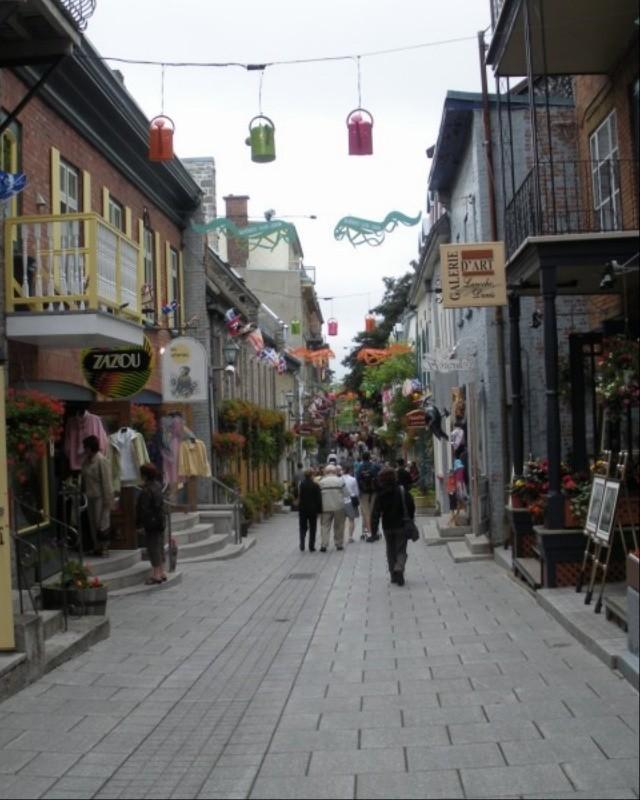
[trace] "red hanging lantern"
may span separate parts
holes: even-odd
[[[375,316],[371,314],[367,314],[365,317],[365,332],[370,333],[375,332],[376,324],[376,320]]]
[[[370,112],[362,108],[357,108],[350,112],[347,118],[348,136],[348,147],[349,155],[371,155],[373,151],[372,136],[373,118]]]
[[[175,128],[173,121],[165,115],[160,115],[152,119],[150,123],[149,134],[149,160],[154,161],[168,161],[172,160],[174,156],[173,147],[173,136]]]
[[[328,331],[328,336],[338,336],[338,322],[335,318],[331,318],[327,321]]]

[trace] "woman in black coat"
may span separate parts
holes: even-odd
[[[164,571],[164,538],[165,520],[164,501],[159,473],[156,467],[149,463],[141,466],[140,471],[144,483],[138,495],[136,509],[136,517],[137,525],[144,528],[147,552],[152,568],[152,575],[145,581],[146,585],[160,584],[168,579]]]
[[[404,574],[407,557],[407,540],[403,522],[405,506],[409,517],[413,519],[415,515],[415,504],[411,495],[405,488],[398,485],[396,474],[393,469],[387,468],[381,471],[378,476],[378,491],[374,499],[372,511],[372,536],[377,534],[378,526],[381,520],[386,544],[387,561],[392,582],[400,586],[404,585]]]
[[[305,548],[305,542],[307,527],[309,530],[309,551],[314,552],[317,526],[317,518],[322,510],[322,502],[320,485],[313,479],[313,471],[308,469],[304,471],[304,476],[298,487],[298,498],[299,530],[300,540],[299,547],[302,552]]]

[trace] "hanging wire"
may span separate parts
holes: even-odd
[[[165,88],[165,66],[166,66],[163,62],[161,65],[161,115],[164,116],[164,110]]]
[[[357,64],[357,78],[358,100],[358,108],[362,108],[361,91],[361,57],[359,54],[356,58]]]
[[[266,67],[264,67],[260,70],[259,89],[259,114],[262,115],[262,97],[263,81]]]

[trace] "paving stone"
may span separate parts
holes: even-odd
[[[285,753],[271,753],[266,756],[260,768],[259,778],[282,776],[304,776],[306,772],[310,757],[310,752],[300,752],[292,753],[289,752]]]
[[[534,786],[541,792],[567,791],[571,789],[571,784],[562,770],[559,766],[546,764],[508,767],[489,767],[473,769],[464,768],[459,771],[464,790],[467,797],[481,798],[488,797],[492,798],[511,794],[516,796],[529,790]]]
[[[541,735],[533,723],[527,720],[505,720],[505,721],[477,723],[471,724],[452,724],[448,726],[452,744],[459,744],[479,742],[518,741],[528,739],[540,739]]]
[[[609,790],[615,788],[630,789],[637,793],[639,788],[639,764],[637,754],[635,758],[627,759],[615,759],[608,761],[599,761],[575,760],[564,764],[564,768],[571,781],[578,790],[592,791],[600,789]]]
[[[423,725],[419,727],[385,728],[365,729],[361,731],[360,742],[360,749],[388,747],[404,747],[420,745],[439,745],[450,744],[446,726],[442,725]]]
[[[354,796],[354,788],[355,780],[352,776],[328,774],[323,777],[314,776],[306,777],[258,778],[250,795],[251,798],[260,798],[264,800],[296,800],[300,799],[319,800],[351,800]],[[200,797],[206,797],[202,793]]]
[[[329,712],[321,716],[319,730],[348,730],[390,728],[400,728],[402,724],[402,718],[399,710],[389,712],[385,711],[341,712]]]
[[[274,737],[269,748],[270,752],[288,752],[332,750],[342,750],[357,747],[357,730],[331,730],[303,731],[278,731]]]
[[[393,773],[388,775],[378,774],[361,774],[357,776],[357,792],[356,797],[365,800],[369,798],[404,798],[408,800],[434,800],[441,797],[446,800],[464,797],[461,784],[457,772],[452,770],[439,770],[427,772],[416,772],[407,774]]]
[[[398,747],[393,749],[389,747],[385,749],[368,749],[364,750],[350,749],[342,749],[338,751],[313,751],[309,767],[309,775],[334,775],[341,774],[350,775],[374,772],[374,773],[405,772],[405,762],[403,750]]]
[[[409,772],[427,770],[452,769],[459,769],[476,767],[503,766],[505,761],[497,744],[490,743],[482,744],[456,745],[429,747],[407,747],[407,753]]]
[[[560,738],[531,740],[531,739],[516,741],[504,739],[501,742],[502,751],[509,765],[541,764],[558,764],[564,762],[592,759],[596,762],[607,758],[590,737],[578,736]]]
[[[58,753],[51,752],[47,753],[40,753],[20,770],[20,776],[47,777],[61,777],[79,760],[80,756],[76,754]]]

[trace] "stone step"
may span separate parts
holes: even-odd
[[[449,542],[447,545],[450,555],[455,563],[462,563],[486,560],[490,560],[492,557],[490,553],[472,553],[469,549],[465,541],[459,542]]]
[[[220,534],[214,533],[205,539],[192,543],[181,545],[178,541],[178,561],[179,563],[186,559],[206,555],[220,550],[228,544],[231,536],[227,533]]]
[[[446,539],[458,539],[464,537],[465,534],[471,533],[471,527],[467,525],[450,526],[446,518],[440,517],[442,518],[437,519],[436,523],[440,536]]]
[[[228,544],[220,550],[207,555],[184,559],[181,559],[179,554],[178,565],[184,565],[196,564],[206,562],[226,560],[240,556],[249,549],[255,545],[256,541],[255,537],[246,536],[240,544]]]
[[[63,630],[64,624],[64,619],[62,610],[40,610],[39,614],[42,620],[43,630],[43,634],[45,641],[50,639],[58,633]]]
[[[172,573],[167,573],[167,581],[160,584],[145,585],[144,582],[150,573],[150,569],[148,566],[146,572],[143,576],[141,582],[134,585],[132,585],[109,592],[109,596],[120,597],[143,593],[160,591],[177,585],[182,582],[182,573],[178,570]]]
[[[200,523],[200,516],[198,512],[175,512],[171,514],[171,528],[173,533],[189,529]]]
[[[142,584],[146,578],[150,573],[150,567],[149,563],[140,561],[135,565],[124,570],[102,575],[100,577],[103,582],[108,588],[110,594],[115,590],[121,589],[136,584]]]
[[[46,640],[44,670],[45,674],[84,651],[94,644],[108,637],[110,630],[110,624],[108,616],[85,616],[76,618],[68,617],[68,631],[61,631],[50,638]]]
[[[200,512],[200,519],[202,523],[208,523],[213,525],[217,533],[223,533],[231,531],[233,529],[234,519],[234,512],[231,510],[206,510]]]
[[[462,536],[458,537],[446,537],[441,536],[439,530],[432,524],[425,524],[422,529],[423,531],[423,540],[427,546],[436,546],[445,545],[451,541],[463,541],[464,539]]]
[[[192,543],[196,543],[210,537],[215,531],[214,526],[209,523],[200,523],[190,528],[176,531],[172,529],[171,534],[176,541],[179,547],[185,546]]]
[[[476,554],[491,554],[492,550],[490,541],[487,536],[483,534],[479,535],[470,534],[466,534],[464,539],[471,553]]]
[[[223,503],[219,504],[198,504],[198,511],[229,511],[234,509],[234,504],[230,503]]]
[[[106,574],[114,573],[132,567],[141,561],[141,550],[137,548],[132,550],[109,550],[110,555],[105,557],[85,556],[84,562],[91,570],[94,575],[101,577]]]

